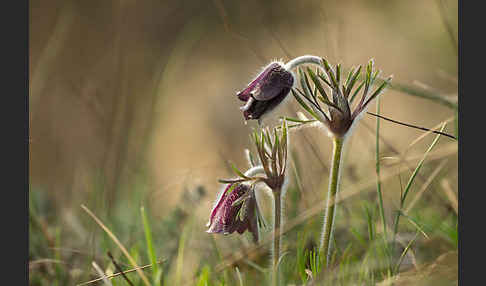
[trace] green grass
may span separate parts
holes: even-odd
[[[144,207],[141,207],[141,214],[143,222],[144,229],[146,242],[147,246],[147,255],[149,256],[151,264],[152,264],[152,281],[154,285],[160,285],[160,283],[162,276],[162,269],[159,269],[157,261],[156,253],[155,253],[152,241],[153,241],[152,237],[152,233],[149,221]]]
[[[323,259],[316,252],[321,219],[319,215],[314,215],[285,233],[282,243],[281,277],[284,285],[308,283],[317,279],[321,285],[371,285],[391,279],[402,272],[415,271],[419,274],[414,265],[431,265],[442,253],[457,252],[457,215],[448,208],[444,195],[437,191],[424,194],[408,213],[403,213],[404,204],[420,185],[419,175],[427,177],[440,162],[425,160],[433,148],[441,148],[436,136],[413,171],[396,205],[384,199],[378,200],[379,192],[363,189],[358,196],[345,201],[337,214],[334,244],[330,269],[322,272]],[[269,244],[256,249],[247,235],[218,236],[216,240],[203,230],[207,218],[198,216],[191,212],[203,199],[212,199],[202,196],[196,201],[182,200],[162,218],[152,216],[151,205],[146,203],[148,194],[142,185],[118,199],[109,216],[103,204],[96,203],[87,196],[86,201],[91,203],[93,212],[119,240],[126,248],[137,265],[146,266],[143,270],[152,285],[260,285],[270,281],[270,263]],[[123,270],[133,269],[133,265],[107,233],[79,208],[73,210],[82,228],[84,240],[79,237],[71,226],[66,224],[44,192],[33,189],[30,195],[29,216],[30,220],[29,253],[31,285],[77,285],[99,277],[90,264],[93,260],[108,274],[118,272],[106,254],[109,250]],[[291,183],[287,194],[286,223],[297,218],[303,209],[296,202],[302,201],[302,192],[295,183]],[[392,233],[399,243],[391,244],[383,227],[385,209],[396,214]],[[393,180],[381,177],[381,190],[398,194],[400,188],[390,189]],[[133,285],[145,285],[140,275],[133,271],[125,275]],[[112,285],[131,285],[119,274],[111,279]],[[438,175],[434,182],[448,177],[449,171],[445,170]],[[242,260],[236,256],[237,250],[248,251]],[[188,194],[201,193],[196,190],[187,190]],[[103,285],[100,280],[87,285]],[[431,188],[439,188],[439,183],[432,183]]]
[[[373,285],[390,277],[389,267],[393,269],[395,274],[411,269],[408,252],[420,251],[421,245],[430,240],[441,241],[427,250],[429,254],[416,253],[417,264],[433,262],[442,252],[457,251],[457,216],[450,213],[443,215],[440,206],[425,202],[431,198],[423,198],[398,226],[397,234],[413,233],[404,246],[397,246],[393,265],[388,265],[389,261],[384,234],[378,226],[382,221],[378,205],[370,201],[355,199],[346,202],[346,208],[352,211],[348,214],[339,211],[336,218],[335,245],[330,270],[320,274],[323,261],[316,251],[316,239],[320,230],[320,216],[315,216],[287,233],[283,241],[283,256],[281,264],[281,275],[285,285],[293,283],[306,283],[316,278],[332,285]],[[162,220],[156,221],[148,215],[150,209],[147,205],[142,208],[133,206],[140,211],[130,210],[122,201],[119,206],[127,213],[137,214],[130,220],[103,218],[107,225],[127,248],[130,254],[139,266],[149,265],[143,270],[153,285],[255,285],[262,281],[269,281],[268,268],[271,260],[266,245],[255,254],[246,256],[248,261],[240,260],[222,268],[217,267],[233,253],[220,248],[224,246],[237,250],[246,247],[238,243],[237,237],[221,237],[211,243],[212,238],[201,231],[203,220],[178,208]],[[41,263],[30,270],[30,285],[76,285],[99,277],[90,266],[94,259],[107,274],[117,272],[106,255],[107,251],[112,252],[119,265],[126,271],[133,268],[112,240],[81,212],[77,211],[92,239],[91,246],[83,248],[83,242],[73,240],[70,228],[55,227],[61,224],[58,217],[49,215],[49,209],[44,213],[37,210],[48,198],[36,195],[31,197],[30,226],[30,264],[41,259],[51,259],[62,263]],[[126,274],[133,285],[144,285],[142,280],[134,271]],[[113,285],[129,285],[121,275],[111,279]],[[291,186],[287,197],[299,198],[298,188]],[[188,255],[195,252],[199,255],[199,261],[187,264]],[[50,248],[47,233],[54,239],[54,248]],[[61,249],[76,249],[84,253],[74,254]],[[46,221],[48,228],[46,234],[39,221]],[[196,270],[187,271],[186,265],[196,266]],[[344,223],[344,216],[349,216],[350,225]],[[90,285],[103,285],[97,282]],[[427,233],[427,238],[421,233]],[[98,210],[101,217],[103,212]],[[294,213],[289,210],[288,215]]]

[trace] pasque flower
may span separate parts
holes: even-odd
[[[332,137],[339,138],[345,137],[364,112],[371,101],[382,93],[391,80],[391,77],[384,81],[375,91],[370,94],[371,88],[379,74],[379,71],[373,71],[373,60],[370,60],[366,68],[365,79],[360,83],[356,89],[353,89],[361,73],[361,66],[349,72],[346,82],[341,79],[341,68],[338,64],[334,70],[325,59],[321,59],[323,73],[318,72],[314,73],[309,67],[306,74],[300,70],[300,78],[303,91],[296,89],[297,93],[292,89],[293,95],[306,110],[316,119],[326,126]],[[355,109],[351,111],[351,106],[358,93],[363,90],[360,101],[356,105]],[[325,86],[329,87],[330,98],[326,93]],[[322,108],[321,104],[327,105],[328,112]],[[310,79],[314,84],[314,88],[310,84]]]
[[[343,150],[346,140],[359,119],[373,99],[379,96],[390,82],[392,78],[390,77],[381,83],[378,88],[371,92],[372,87],[380,72],[373,70],[373,60],[370,60],[366,68],[365,77],[355,90],[354,87],[359,79],[361,71],[361,66],[350,71],[345,81],[341,77],[341,68],[339,64],[333,69],[325,59],[312,56],[307,56],[293,62],[293,66],[304,63],[317,64],[323,72],[314,73],[309,67],[306,74],[301,69],[299,72],[302,91],[298,89],[292,90],[293,95],[303,108],[313,116],[315,120],[292,120],[302,125],[312,122],[320,122],[326,127],[330,136],[333,140],[333,152],[329,177],[329,186],[321,235],[320,250],[325,259],[325,267],[329,266],[329,260],[331,256],[331,243],[334,226],[335,212],[337,205],[336,199],[338,194]],[[351,107],[354,100],[362,89],[362,97],[352,111]],[[324,109],[321,104],[327,105]],[[313,81],[314,87],[309,83]]]
[[[208,233],[219,233],[228,234],[236,231],[240,234],[248,230],[253,234],[254,241],[258,242],[259,227],[265,224],[260,212],[255,194],[256,186],[264,184],[271,189],[271,194],[274,200],[273,209],[273,243],[272,251],[273,257],[272,271],[274,286],[278,279],[278,262],[280,258],[280,237],[282,233],[282,203],[286,191],[287,181],[286,177],[287,165],[288,141],[287,124],[284,119],[281,128],[273,128],[273,137],[268,129],[254,132],[254,142],[256,146],[258,163],[254,160],[248,149],[246,153],[250,169],[243,173],[232,165],[233,170],[239,178],[218,181],[227,184],[225,188],[220,194],[213,207],[208,224]]]
[[[341,68],[339,64],[333,69],[326,59],[310,55],[305,55],[294,59],[284,64],[276,62],[270,64],[249,84],[247,88],[237,94],[239,99],[246,102],[242,108],[245,119],[259,119],[282,102],[290,91],[298,102],[314,119],[310,120],[303,120],[288,118],[286,120],[299,123],[288,128],[313,123],[324,125],[333,141],[332,167],[329,176],[328,198],[326,202],[320,247],[321,254],[325,256],[326,267],[329,263],[330,253],[330,243],[334,222],[337,194],[338,194],[343,147],[349,134],[373,99],[379,96],[390,82],[391,77],[385,80],[371,93],[372,88],[380,72],[373,70],[373,59],[367,65],[364,79],[361,79],[361,66],[349,72],[346,81],[341,76]],[[274,213],[273,282],[278,281],[278,265],[280,242],[277,232],[281,227],[281,201],[285,192],[286,146],[287,139],[279,139],[276,135],[273,141],[262,132],[262,137],[255,136],[260,161],[266,177],[258,180],[266,183],[272,190],[275,204]],[[319,66],[316,73],[307,66],[307,73],[299,69],[300,84],[303,90],[294,87],[294,75],[292,70],[303,64],[311,64]],[[353,101],[362,90],[361,98],[352,110]],[[242,174],[243,180],[253,179]],[[282,128],[285,135],[287,128]],[[360,81],[357,88],[353,88]]]
[[[220,195],[213,208],[207,226],[210,228],[206,231],[209,233],[217,233],[230,234],[236,231],[241,234],[247,230],[253,234],[254,241],[258,241],[258,209],[254,191],[249,184],[235,183],[229,183]]]
[[[238,98],[247,103],[241,107],[245,120],[254,119],[259,120],[264,115],[271,111],[284,100],[289,93],[294,83],[294,78],[291,72],[285,68],[284,64],[277,62],[272,62],[264,68],[264,69],[245,89],[237,93]]]

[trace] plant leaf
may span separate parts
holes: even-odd
[[[251,178],[245,175],[232,163],[230,163],[230,165],[232,169],[235,173],[237,175],[242,178],[247,179],[251,179]]]
[[[331,103],[330,102],[328,96],[321,84],[318,78],[314,72],[309,68],[307,68],[308,73],[311,79],[314,83],[315,87],[319,90],[319,92],[322,96],[325,104],[327,102]]]
[[[391,82],[392,78],[393,77],[390,77],[380,85],[375,91],[366,101],[363,105],[363,108],[367,106],[371,101],[381,93],[382,93],[387,85]]]
[[[319,116],[312,110],[308,107],[306,103],[298,96],[294,90],[293,88],[291,91],[294,97],[301,106],[310,114],[317,120],[319,120]]]
[[[361,90],[365,83],[365,81],[362,81],[358,87],[353,94],[349,101],[350,103],[351,105],[352,103],[360,90]]]
[[[348,98],[350,93],[356,82],[361,72],[362,66],[360,65],[355,71],[353,77],[352,77],[350,82],[346,85],[346,98]]]

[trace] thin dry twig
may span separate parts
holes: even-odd
[[[148,264],[143,266],[131,269],[121,272],[115,273],[106,277],[109,279],[111,279],[120,275],[121,275],[141,270],[152,267],[152,264]],[[78,284],[75,286],[81,286],[91,284],[102,280],[104,278],[99,278],[95,279]],[[164,261],[157,261],[157,264],[160,264]]]
[[[407,150],[411,148],[411,147],[419,142],[424,138],[432,132],[429,131],[427,132],[426,132],[417,137],[416,139],[412,141],[407,148]],[[435,130],[438,129],[443,125],[441,124],[452,122],[454,119],[454,117],[451,117],[446,120],[438,124],[431,129]]]
[[[147,278],[143,272],[139,269],[139,267],[136,262],[114,234],[89,210],[86,206],[82,205],[81,204],[81,208],[89,214],[95,221],[110,237],[121,250],[128,259],[132,265],[132,266],[138,270],[136,270],[139,275],[144,282],[145,285],[150,286],[150,284]]]
[[[432,133],[443,135],[452,139],[457,140],[457,138],[447,133],[442,132],[434,130],[419,126],[406,123],[391,119],[392,118],[388,118],[381,115],[376,114],[369,112],[366,113],[385,120],[388,121],[401,125],[417,129],[429,132],[425,134]]]
[[[448,180],[447,179],[443,179],[441,182],[441,185],[443,190],[447,197],[450,202],[450,203],[456,214],[457,216],[458,212],[458,201],[456,196]]]
[[[108,251],[107,254],[111,260],[115,267],[117,271],[122,274],[122,275],[125,280],[129,285],[134,286],[132,282],[130,281],[121,268],[115,260],[111,253],[111,252]]]
[[[48,225],[46,221],[42,218],[34,215],[29,216],[38,224],[42,234],[43,234],[48,243],[49,247],[53,247],[55,245],[55,241],[53,237],[50,234],[48,230]]]
[[[109,286],[113,286],[110,280],[108,280],[107,275],[105,273],[98,264],[94,261],[92,261],[92,265],[96,272],[100,275],[102,280],[103,280],[104,284]]]

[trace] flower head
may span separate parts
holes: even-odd
[[[269,129],[257,131],[257,130],[254,131],[253,138],[256,148],[258,160],[264,171],[265,177],[259,180],[263,182],[275,192],[280,190],[285,182],[288,162],[287,160],[288,142],[287,124],[284,119],[281,126],[273,129],[273,137]],[[280,128],[280,132],[276,131]]]
[[[294,78],[291,72],[286,69],[283,64],[277,62],[273,62],[264,68],[264,69],[245,89],[237,93],[238,98],[247,103],[240,108],[243,112],[245,120],[254,119],[260,119],[265,114],[271,111],[284,100],[289,93],[294,83]]]
[[[341,67],[338,63],[334,71],[326,60],[322,58],[322,67],[326,73],[314,73],[309,67],[306,74],[300,69],[300,78],[303,91],[296,89],[299,95],[292,90],[293,95],[301,105],[305,109],[317,120],[324,124],[327,128],[332,136],[337,137],[344,137],[358,120],[359,116],[363,114],[370,102],[380,94],[390,82],[392,77],[382,82],[378,88],[369,96],[370,90],[380,72],[373,70],[373,60],[369,60],[366,70],[365,78],[354,91],[353,88],[358,80],[361,72],[361,66],[349,72],[346,82],[341,82]],[[362,96],[353,111],[351,105],[361,89],[363,92]],[[326,84],[331,95],[330,100],[323,86],[322,82]],[[327,106],[328,113],[321,107],[320,103]],[[307,73],[314,84],[312,88]],[[298,123],[304,124],[313,121],[302,121]]]
[[[247,230],[251,232],[255,241],[258,241],[258,207],[253,189],[248,184],[234,183],[229,183],[220,195],[213,208],[207,226],[210,228],[206,231],[209,233],[217,233],[230,234],[236,231],[241,234]]]

